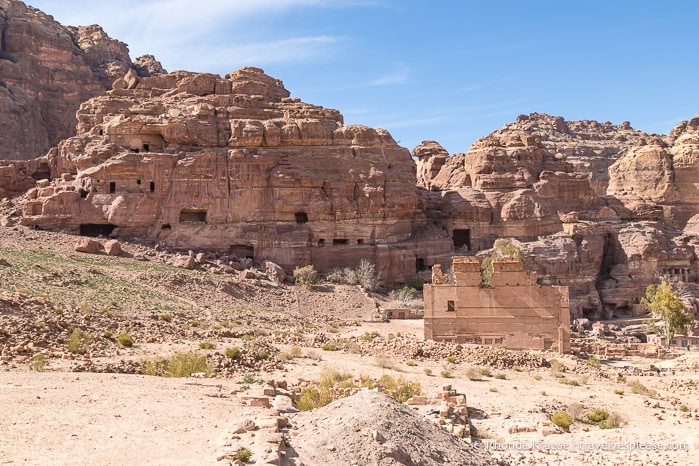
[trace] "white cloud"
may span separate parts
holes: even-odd
[[[364,2],[341,0],[212,0],[195,2],[188,0],[116,0],[109,2],[95,2],[91,0],[58,1],[54,0],[33,0],[32,5],[54,16],[60,22],[67,25],[100,24],[110,36],[128,43],[133,58],[146,53],[154,54],[168,69],[194,69],[198,71],[215,71],[220,68],[231,69],[242,64],[261,64],[318,61],[332,56],[333,47],[344,39],[325,34],[324,31],[309,31],[290,33],[265,27],[281,14],[297,8],[341,8],[353,6],[369,6]]]

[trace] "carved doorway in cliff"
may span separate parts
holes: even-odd
[[[452,238],[454,246],[455,251],[471,251],[471,240],[470,229],[454,229],[452,233]]]
[[[46,163],[41,163],[37,169],[37,170],[32,173],[31,176],[33,179],[38,180],[45,179],[51,181],[51,173],[49,165]]]
[[[80,236],[97,237],[101,236],[105,237],[109,237],[114,230],[118,226],[111,224],[80,224],[79,230]]]
[[[246,245],[241,245],[237,244],[235,245],[231,245],[229,249],[229,256],[233,258],[245,258],[254,259],[254,247]]]

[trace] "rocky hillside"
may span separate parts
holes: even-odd
[[[130,68],[145,76],[163,72],[162,68],[152,56],[141,57],[132,64],[126,44],[110,38],[99,26],[66,27],[55,21],[52,17],[17,0],[0,0],[0,124],[4,130],[0,149],[0,160],[26,160],[40,156],[60,141],[75,134],[75,113],[81,103],[110,89],[113,80],[124,75]]]
[[[696,226],[697,222],[696,161],[698,119],[682,123],[667,136],[647,134],[634,129],[626,121],[620,125],[590,121],[569,122],[560,117],[535,113],[519,116],[516,121],[475,142],[467,153],[450,156],[436,141],[427,141],[413,150],[417,159],[417,182],[425,201],[428,218],[441,225],[469,252],[489,249],[497,238],[509,237],[519,240],[530,267],[540,274],[543,283],[571,286],[571,305],[573,317],[609,318],[642,312],[639,302],[647,285],[663,273],[673,276],[692,290],[697,282]]]

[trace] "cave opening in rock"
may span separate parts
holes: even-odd
[[[182,223],[206,223],[207,211],[203,209],[183,209],[180,211],[179,222]]]
[[[333,245],[347,245],[349,244],[349,240],[347,239],[333,239]]]
[[[236,244],[230,246],[229,251],[229,256],[233,258],[245,258],[249,259],[254,260],[254,247],[246,245]]]
[[[79,230],[80,236],[97,237],[101,236],[105,237],[109,237],[117,226],[112,224],[80,224]]]
[[[297,224],[303,224],[308,223],[309,219],[307,213],[305,212],[296,212],[295,215],[295,220]]]
[[[32,179],[38,180],[45,179],[51,181],[51,173],[49,165],[45,163],[41,163],[39,166],[31,175]]]
[[[471,250],[471,240],[470,229],[454,229],[452,233],[452,238],[454,246],[455,251],[462,250]]]
[[[425,263],[425,259],[423,258],[416,258],[415,265],[416,263],[416,272],[420,272],[425,271],[428,269]]]

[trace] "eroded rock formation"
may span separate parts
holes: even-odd
[[[128,70],[134,68],[144,75],[157,73],[159,64],[151,57],[139,59],[135,65],[131,62],[126,44],[112,39],[98,26],[64,27],[48,15],[17,0],[0,0],[0,125],[3,129],[0,160],[26,160],[40,156],[60,141],[75,134],[75,113],[81,103],[110,89],[113,80],[124,75]]]
[[[80,106],[76,136],[63,141],[47,155],[54,180],[28,192],[23,223],[49,229],[65,229],[88,235],[102,234],[147,238],[173,247],[217,249],[237,257],[253,256],[258,262],[267,259],[288,268],[312,262],[321,271],[352,264],[364,256],[377,264],[381,278],[386,281],[405,280],[415,275],[417,257],[422,259],[425,267],[442,259],[452,246],[445,233],[424,242],[425,218],[415,184],[415,167],[408,150],[397,145],[388,131],[355,125],[345,126],[340,112],[305,103],[290,97],[282,83],[256,68],[243,68],[222,78],[216,75],[181,72],[140,79],[133,70],[114,82],[114,89],[106,96],[93,98]]]
[[[673,276],[689,288],[694,288],[698,277],[696,247],[699,209],[696,189],[699,119],[681,123],[669,136],[649,135],[633,129],[627,122],[617,125],[590,121],[568,122],[558,117],[535,113],[518,117],[517,121],[477,141],[467,153],[446,157],[436,142],[425,143],[415,150],[419,180],[428,217],[449,232],[456,248],[476,252],[489,248],[497,238],[510,237],[519,240],[530,268],[538,273],[542,284],[570,286],[572,317],[588,316],[593,318],[632,315],[643,311],[639,303],[646,286],[663,273]]]

